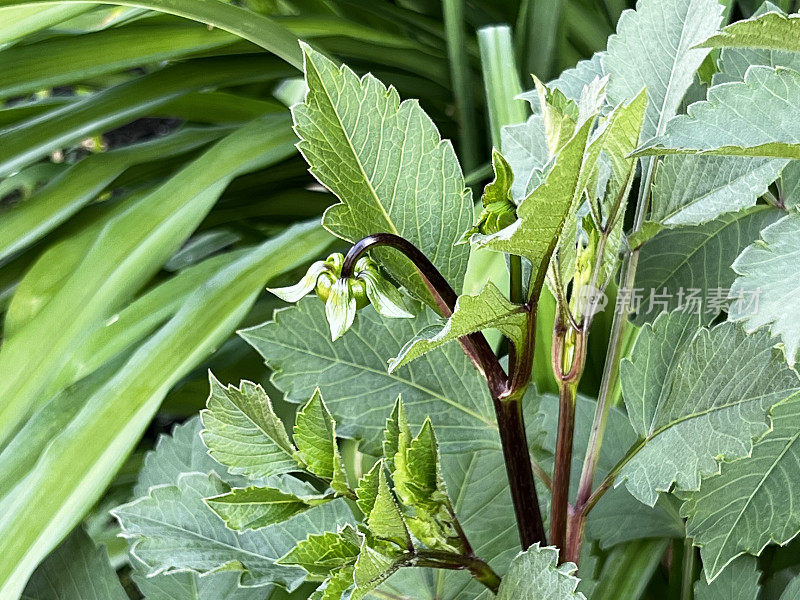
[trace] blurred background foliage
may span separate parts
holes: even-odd
[[[371,72],[409,98],[417,98],[445,136],[453,140],[470,184],[480,189],[489,174],[488,155],[500,125],[525,120],[528,108],[512,94],[531,87],[531,72],[545,81],[604,47],[622,11],[634,3],[624,0],[158,0],[109,4],[0,0],[0,393],[0,541],[1,555],[0,578],[23,577],[82,519],[93,538],[108,545],[114,566],[125,566],[125,548],[106,509],[127,499],[144,453],[165,430],[205,405],[208,368],[223,381],[254,380],[268,386],[268,373],[256,353],[234,334],[236,329],[268,320],[280,302],[262,288],[296,280],[308,262],[338,245],[314,223],[334,198],[315,183],[295,149],[288,106],[302,98],[303,87],[296,61],[298,37],[361,72]],[[730,18],[749,17],[759,1],[728,1]],[[509,28],[478,33],[483,26],[508,24]],[[789,12],[797,8],[786,0],[776,2]],[[23,507],[37,502],[37,516]]]

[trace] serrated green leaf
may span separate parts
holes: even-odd
[[[741,554],[759,554],[769,542],[785,544],[800,532],[800,512],[795,501],[796,483],[800,474],[800,402],[794,400],[775,407],[772,412],[772,431],[755,443],[750,457],[722,466],[720,475],[704,479],[698,492],[687,495],[681,513],[688,518],[687,532],[701,549],[705,573],[708,579],[721,578],[735,567],[728,564]]]
[[[336,572],[330,579],[325,582],[310,596],[309,600],[341,600],[342,596],[347,597],[345,592],[352,591],[355,585],[354,578],[354,567],[346,567]]]
[[[386,87],[370,74],[360,79],[348,67],[339,68],[314,50],[303,46],[308,92],[305,102],[293,108],[296,130],[301,139],[298,147],[311,166],[311,172],[342,201],[325,212],[323,223],[330,231],[352,242],[373,233],[386,232],[402,235],[426,254],[456,290],[460,290],[467,264],[469,249],[455,244],[472,221],[472,203],[453,149],[449,142],[442,141],[433,123],[414,100],[401,103],[396,90]],[[394,250],[379,251],[375,252],[384,268],[415,295],[431,303],[432,299],[414,266]]]
[[[300,470],[304,464],[295,458],[296,452],[281,421],[274,412],[270,399],[261,386],[248,381],[242,381],[237,389],[234,385],[224,386],[210,373],[210,395],[207,402],[207,409],[201,412],[204,428],[201,435],[213,458],[227,467],[230,473],[246,475],[252,479]]]
[[[46,558],[33,574],[20,600],[127,600],[128,597],[108,559],[105,549],[97,547],[83,530],[77,529],[67,539]]]
[[[283,565],[291,565],[301,567],[310,574],[327,577],[331,572],[354,564],[360,552],[362,536],[351,525],[347,525],[336,532],[328,532],[309,536],[276,562]]]
[[[463,295],[458,298],[453,315],[439,328],[434,326],[423,330],[414,338],[405,344],[398,356],[389,362],[389,373],[393,372],[400,367],[442,345],[466,335],[487,329],[498,329],[520,348],[525,337],[527,317],[524,307],[511,303],[493,283],[489,282],[478,295]]]
[[[741,327],[728,323],[692,332],[694,317],[676,312],[661,315],[653,325],[645,325],[629,358],[623,361],[621,369],[622,390],[632,423],[641,440],[634,454],[621,469],[617,484],[625,482],[629,491],[642,502],[651,506],[657,501],[657,491],[668,491],[674,482],[677,490],[697,490],[702,476],[718,472],[718,461],[740,458],[751,453],[752,440],[769,430],[768,411],[773,405],[790,397],[800,389],[800,379],[785,363],[774,349],[774,342],[765,331],[748,336]],[[644,389],[641,382],[653,380],[655,385]]]
[[[403,517],[400,512],[393,494],[387,480],[385,469],[380,469],[379,474],[379,482],[378,491],[372,508],[368,516],[367,523],[371,532],[378,537],[392,541],[402,547],[407,548],[411,546],[411,539]]]
[[[357,499],[356,504],[366,518],[374,507],[379,487],[380,475],[385,463],[383,459],[376,463],[367,473],[360,478],[356,491]]]
[[[787,161],[778,159],[742,157],[690,156],[667,156],[660,163],[652,190],[652,220],[669,226],[699,224],[712,220],[725,213],[737,211],[754,205],[757,199],[767,191],[768,186],[778,178]]]
[[[609,100],[614,104],[634,98],[642,89],[646,89],[648,102],[640,139],[645,140],[663,131],[663,127],[677,112],[683,98],[693,81],[694,75],[710,50],[693,48],[716,31],[721,22],[723,7],[715,0],[638,0],[636,10],[623,12],[617,24],[617,33],[609,38],[606,52],[602,58],[603,71],[610,76],[607,91]]]
[[[292,308],[276,312],[275,321],[243,331],[241,335],[262,355],[273,370],[273,382],[292,401],[306,400],[318,386],[335,416],[339,435],[346,437],[356,437],[364,440],[364,451],[376,455],[380,453],[385,419],[398,395],[402,394],[409,424],[419,428],[429,414],[437,414],[437,423],[449,433],[442,441],[445,451],[463,452],[475,448],[499,448],[492,404],[484,382],[459,347],[445,346],[438,352],[429,354],[391,374],[386,373],[386,360],[398,354],[404,342],[422,328],[436,321],[427,313],[410,320],[386,320],[369,308],[363,309],[352,329],[337,344],[331,343],[322,303],[313,298],[305,298]]]
[[[149,495],[117,508],[111,512],[121,523],[123,530],[122,535],[132,541],[131,553],[145,565],[147,575],[191,569],[207,573],[237,560],[246,570],[242,577],[243,585],[259,586],[275,582],[294,590],[305,577],[300,569],[276,565],[275,561],[286,553],[309,534],[332,530],[350,521],[352,517],[343,500],[336,500],[311,509],[306,513],[279,524],[256,531],[233,532],[205,504],[203,499],[226,492],[228,488],[214,475],[188,474],[180,475],[176,485],[151,488]]]
[[[731,266],[738,275],[731,288],[732,302],[728,318],[733,321],[742,321],[748,332],[766,325],[774,335],[779,335],[782,341],[786,357],[790,365],[794,365],[800,350],[800,313],[797,308],[797,303],[792,301],[800,290],[800,277],[796,268],[800,254],[800,213],[794,212],[761,231],[761,238],[745,249]]]
[[[528,259],[532,266],[532,281],[534,286],[542,285],[551,254],[555,248],[567,218],[581,192],[580,183],[581,167],[591,124],[591,120],[584,123],[559,152],[542,183],[520,202],[517,211],[518,221],[494,234],[488,235],[474,234],[470,240],[473,245],[518,255]],[[592,170],[592,164],[583,164],[587,172]]]
[[[647,142],[636,151],[637,155],[669,154],[682,153],[708,155],[723,155],[799,159],[800,155],[800,125],[795,117],[800,111],[800,73],[781,67],[773,68],[756,65],[748,69],[743,82],[735,82],[713,86],[708,90],[708,100],[690,105],[687,113],[671,120],[664,133]]]
[[[718,33],[697,46],[707,48],[746,48],[765,49],[800,52],[800,16],[795,14],[789,15],[771,11],[754,18],[737,22],[725,27]]]
[[[353,576],[355,583],[355,588],[350,596],[350,600],[360,600],[386,580],[400,565],[396,560],[370,547],[365,539],[362,543],[358,559],[355,564]]]
[[[405,414],[401,398],[402,397],[398,396],[391,414],[386,423],[382,448],[384,460],[391,473],[394,469],[394,458],[399,449],[400,437],[402,435],[410,438],[410,429]]]
[[[297,414],[294,429],[294,439],[301,457],[310,472],[326,480],[331,480],[336,477],[341,481],[343,466],[338,453],[334,420],[323,400],[318,388]]]
[[[255,530],[280,523],[313,507],[331,501],[332,497],[307,497],[301,498],[275,488],[252,486],[247,488],[235,488],[226,493],[206,498],[205,502],[226,524],[230,528],[236,531]]]
[[[780,218],[783,212],[769,207],[759,206],[737,212],[725,214],[704,224],[681,226],[661,231],[642,246],[634,287],[641,301],[633,321],[638,324],[655,320],[659,314],[679,308],[696,315],[705,323],[710,323],[732,302],[726,299],[737,274],[730,266],[747,246],[757,239],[760,231]]]
[[[439,467],[438,444],[429,418],[423,425],[422,429],[405,450],[401,447],[395,459],[396,468],[394,475],[396,490],[404,505],[412,507],[419,507],[427,511],[434,512],[447,500],[444,484],[441,478]]]
[[[694,592],[696,600],[757,600],[760,589],[759,580],[761,576],[756,560],[749,557],[743,557],[738,559],[732,564],[717,578],[709,584],[702,576],[694,585]]]
[[[497,594],[497,600],[539,600],[545,598],[549,600],[586,600],[585,596],[576,590],[580,580],[572,574],[578,569],[573,563],[558,564],[558,549],[551,547],[540,547],[538,543],[521,553],[512,562],[507,573],[503,578]],[[490,594],[486,593],[480,598],[491,598]]]

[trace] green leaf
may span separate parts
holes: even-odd
[[[782,211],[764,206],[759,206],[737,212],[725,214],[702,225],[689,225],[663,230],[642,246],[634,287],[642,300],[633,322],[640,324],[653,321],[659,314],[679,308],[688,313],[698,315],[704,323],[711,323],[731,302],[727,298],[736,275],[730,266],[742,250],[757,239],[761,230],[780,218]]]
[[[668,226],[700,224],[714,219],[723,214],[740,210],[754,205],[757,199],[767,191],[768,186],[778,178],[787,161],[765,158],[706,156],[667,156],[660,163],[652,190],[652,205],[651,220]]]
[[[399,564],[392,558],[387,556],[369,546],[366,539],[363,539],[359,555],[356,562],[353,577],[355,584],[355,588],[351,595],[349,600],[360,600],[387,579],[399,568]]]
[[[230,492],[211,497],[205,499],[206,503],[226,524],[230,528],[236,531],[255,530],[280,523],[315,506],[326,503],[333,498],[327,497],[306,497],[302,498],[271,487],[252,486],[247,488],[234,488]]]
[[[549,156],[544,129],[544,122],[541,115],[533,115],[524,123],[502,127],[501,133],[501,146],[503,155],[511,166],[514,178],[511,188],[512,197],[516,203],[521,202],[541,181],[542,171],[547,163]]]
[[[216,2],[201,2],[189,4],[176,3],[172,0],[140,0],[136,6],[183,17],[222,29],[255,43],[299,68],[300,64],[296,37],[274,20],[262,15],[231,4]],[[61,5],[66,11],[70,5],[75,4],[82,8],[85,6],[84,0],[43,0],[35,4],[50,4]],[[31,4],[31,0],[1,0],[0,7],[26,7]],[[126,0],[88,0],[92,3],[127,5]],[[36,10],[42,10],[38,5]]]
[[[161,485],[174,484],[181,473],[198,472],[207,474],[214,472],[223,480],[232,485],[245,486],[247,480],[243,477],[231,476],[226,468],[211,457],[201,437],[203,425],[199,416],[195,416],[184,423],[176,425],[169,435],[160,436],[153,451],[148,452],[145,456],[143,465],[139,472],[136,486],[133,491],[135,497],[146,496],[150,488]]]
[[[356,504],[366,518],[373,509],[378,493],[379,485],[382,469],[384,469],[384,458],[375,463],[369,471],[359,479],[358,485],[356,491],[357,499]]]
[[[795,576],[790,582],[785,589],[781,595],[780,600],[792,600],[797,597],[800,592],[800,576]]]
[[[337,344],[331,342],[323,305],[317,298],[305,298],[294,307],[275,312],[275,320],[240,333],[263,357],[273,372],[273,383],[287,394],[289,401],[305,401],[318,387],[336,418],[338,435],[363,439],[365,453],[379,455],[386,417],[398,396],[402,395],[409,424],[419,428],[429,414],[437,414],[437,422],[448,434],[442,441],[444,452],[462,452],[477,448],[499,448],[492,403],[483,380],[458,346],[445,346],[438,352],[429,354],[391,374],[386,372],[386,360],[398,354],[403,344],[419,330],[436,321],[427,313],[410,320],[386,320],[369,308],[363,309],[352,329]]]
[[[718,33],[697,46],[707,48],[750,48],[778,50],[800,52],[800,16],[796,14],[788,15],[771,11],[757,17],[737,22],[725,27]]]
[[[800,390],[800,379],[785,363],[774,349],[774,341],[763,331],[749,336],[739,327],[731,323],[723,323],[711,329],[696,330],[696,317],[675,312],[663,315],[642,329],[629,359],[623,360],[620,376],[625,403],[633,426],[641,440],[620,472],[617,485],[625,482],[629,491],[642,502],[651,506],[657,501],[657,491],[668,491],[674,482],[676,490],[698,490],[701,476],[719,472],[719,460],[730,460],[750,455],[753,440],[769,430],[768,411],[773,405],[788,398]]]
[[[354,242],[370,234],[384,232],[399,234],[413,243],[427,255],[456,290],[460,291],[469,253],[469,248],[454,245],[471,223],[473,206],[451,143],[441,140],[433,123],[415,101],[401,102],[394,88],[388,89],[370,74],[360,80],[347,66],[339,67],[307,46],[303,46],[308,93],[305,102],[292,108],[296,130],[301,139],[298,147],[310,165],[312,174],[342,201],[327,210],[323,219],[324,226],[337,235]],[[385,250],[375,253],[390,274],[417,296],[432,303],[430,294],[413,265],[396,251]]]
[[[742,321],[749,332],[766,325],[772,333],[781,337],[786,357],[790,365],[794,365],[800,350],[800,314],[797,309],[797,303],[788,299],[795,297],[800,289],[800,279],[796,267],[800,250],[800,213],[794,212],[761,231],[761,238],[746,248],[731,266],[739,276],[733,283],[731,290],[732,303],[729,316],[731,321]]]
[[[344,468],[338,454],[335,429],[335,422],[323,400],[318,388],[309,400],[296,415],[296,422],[294,428],[294,440],[297,445],[300,456],[310,472],[326,480],[331,480],[342,474]]]
[[[20,600],[127,600],[128,597],[108,559],[105,548],[97,548],[87,534],[79,528],[71,534],[67,539],[46,558],[33,574]]]
[[[394,542],[403,548],[412,547],[411,539],[403,517],[399,509],[393,493],[389,486],[385,470],[381,468],[379,472],[379,482],[378,491],[372,508],[368,515],[367,524],[371,532],[378,537]]]
[[[604,72],[610,77],[607,89],[608,98],[613,104],[632,99],[645,87],[648,100],[641,135],[642,141],[663,132],[664,125],[677,113],[683,98],[693,81],[694,75],[709,51],[693,47],[717,31],[721,21],[723,7],[715,0],[640,0],[635,11],[624,11],[617,24],[617,34],[609,38],[606,52],[601,59]]]
[[[132,579],[146,600],[264,600],[264,588],[242,587],[239,582],[241,570],[223,570],[201,575],[195,572],[181,572],[157,575],[152,577],[148,577],[137,571],[132,575]]]
[[[257,586],[275,582],[294,590],[302,581],[305,575],[299,569],[277,565],[276,561],[310,533],[320,533],[346,523],[352,518],[343,500],[336,500],[314,508],[285,522],[255,531],[236,532],[229,529],[205,504],[203,499],[223,493],[228,489],[215,475],[188,474],[180,475],[176,485],[151,488],[149,495],[117,508],[111,512],[121,523],[124,536],[132,541],[131,553],[146,566],[149,575],[191,568],[203,572],[215,570],[237,560],[245,571],[242,577],[243,584]]]
[[[558,153],[551,168],[540,185],[533,190],[518,206],[516,222],[494,234],[488,235],[474,234],[470,240],[473,245],[518,255],[528,259],[532,266],[532,286],[536,294],[544,280],[544,276],[551,256],[555,248],[567,217],[581,192],[579,183],[584,152],[591,124],[591,120],[584,123]],[[585,165],[586,169],[591,170],[591,165]]]
[[[304,464],[297,459],[295,450],[281,421],[274,411],[270,400],[262,386],[243,380],[238,388],[231,384],[226,387],[209,373],[210,395],[207,401],[207,409],[200,412],[205,429],[200,434],[212,457],[227,468],[231,474],[242,475],[254,479],[301,470]]]
[[[525,337],[527,316],[523,307],[510,302],[500,290],[492,283],[488,282],[481,292],[475,295],[463,295],[458,298],[453,315],[440,327],[434,326],[424,329],[404,346],[398,356],[389,362],[389,373],[394,372],[400,367],[442,345],[466,335],[487,329],[497,329],[520,348]]]
[[[681,513],[688,517],[687,532],[701,549],[705,573],[708,578],[724,577],[734,566],[728,564],[741,554],[760,554],[769,542],[785,544],[800,532],[800,512],[796,507],[796,482],[800,472],[800,402],[794,400],[775,407],[772,412],[772,430],[754,444],[751,457],[723,465],[720,475],[704,479],[699,491],[687,495]]]
[[[401,435],[410,439],[411,435],[401,398],[402,397],[398,396],[391,414],[387,420],[384,434],[384,438],[382,446],[385,463],[390,471],[394,471],[394,458],[399,449]]]
[[[800,159],[800,125],[795,117],[800,111],[800,73],[783,67],[773,68],[755,65],[749,68],[743,81],[713,86],[708,90],[708,100],[689,105],[688,114],[676,117],[668,124],[665,133],[647,142],[637,151],[638,155],[687,153],[691,154],[786,158]]]
[[[749,557],[741,557],[731,563],[725,571],[710,583],[702,577],[694,585],[695,599],[700,600],[757,600],[761,588],[759,581],[761,576],[756,559]]]
[[[278,559],[277,563],[282,565],[299,566],[312,575],[327,577],[331,572],[355,563],[360,551],[362,535],[349,524],[341,528],[336,532],[327,532],[320,534],[310,535],[284,556]]]
[[[394,474],[396,490],[404,505],[412,507],[417,507],[430,512],[435,512],[444,503],[449,503],[439,469],[438,445],[431,422],[427,419],[418,434],[405,449],[402,444],[395,459],[396,466]]]
[[[583,594],[576,591],[579,581],[573,574],[577,567],[572,563],[558,564],[558,549],[551,547],[540,547],[538,543],[521,553],[512,561],[508,571],[503,578],[497,594],[497,600],[539,600],[543,598],[550,600],[586,600]],[[484,593],[487,599],[491,597],[488,593]]]

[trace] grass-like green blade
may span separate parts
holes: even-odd
[[[30,574],[42,558],[79,522],[87,508],[97,500],[145,429],[167,391],[190,370],[224,341],[240,322],[265,284],[273,277],[318,255],[330,242],[330,237],[314,223],[291,228],[285,233],[263,244],[225,269],[192,296],[176,315],[135,352],[131,357],[103,387],[87,399],[81,410],[44,451],[23,485],[15,488],[11,497],[1,501],[4,509],[0,522],[0,597],[17,597]]]
[[[22,95],[111,73],[218,47],[236,41],[236,37],[222,30],[208,28],[188,22],[150,24],[146,20],[139,23],[85,35],[65,36],[49,38],[38,43],[21,46],[0,52],[0,97],[5,98]]]
[[[182,130],[170,136],[156,139],[105,153],[92,155],[72,166],[24,202],[0,212],[3,223],[0,233],[0,261],[36,241],[54,229],[92,200],[127,168],[135,164],[162,159],[193,150],[223,135],[227,131],[221,128],[195,129]]]
[[[294,137],[285,117],[279,116],[260,119],[238,130],[219,142],[161,186],[104,227],[82,259],[80,264],[36,317],[15,335],[6,341],[0,353],[0,370],[8,375],[0,384],[0,395],[4,400],[0,413],[0,444],[4,443],[37,402],[72,354],[76,343],[80,343],[158,270],[200,223],[230,180],[238,174],[279,161],[294,153]]]
[[[74,4],[84,8],[88,3],[97,4],[110,4],[144,8],[179,16],[206,24],[227,31],[261,46],[297,68],[301,67],[301,56],[296,37],[285,28],[272,19],[237,6],[216,0],[148,0],[0,0],[0,7],[33,7],[44,5],[68,6]]]
[[[86,12],[94,8],[89,4],[72,3],[68,4],[62,4],[54,2],[52,6],[44,7],[34,4],[10,7],[0,9],[0,45],[8,44],[36,32]]]
[[[290,75],[292,70],[271,57],[255,56],[232,58],[224,57],[199,60],[172,66],[94,94],[79,102],[65,106],[18,125],[0,134],[0,176],[7,175],[57,149],[152,112],[163,104],[184,94],[206,88],[277,79]]]

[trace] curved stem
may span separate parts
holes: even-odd
[[[416,266],[437,303],[444,317],[452,316],[458,296],[433,263],[412,243],[400,236],[389,233],[379,233],[365,237],[354,244],[345,257],[342,267],[341,278],[348,278],[353,275],[356,262],[370,249],[381,246],[393,247],[402,253]],[[501,397],[507,392],[507,377],[491,347],[481,332],[476,332],[460,339],[466,353],[479,370],[483,373],[493,397]]]
[[[487,562],[474,556],[466,556],[442,551],[420,550],[413,555],[413,562],[416,566],[452,570],[467,570],[479,582],[496,594],[502,580]]]
[[[459,339],[466,353],[485,378],[493,400],[511,493],[518,525],[521,543],[524,549],[537,542],[547,544],[526,436],[521,400],[526,386],[513,386],[481,331]],[[400,236],[389,233],[378,233],[366,237],[356,243],[347,254],[342,267],[341,276],[347,278],[353,275],[356,262],[370,249],[381,246],[393,247],[403,253],[418,269],[445,317],[450,317],[455,309],[457,294],[431,261],[413,244]],[[535,339],[535,310],[529,312],[529,335],[522,353],[528,365],[527,370],[529,377]]]

